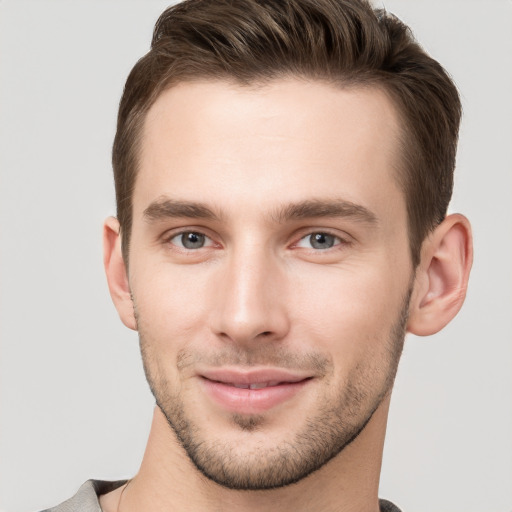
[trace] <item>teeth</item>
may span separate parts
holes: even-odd
[[[277,381],[271,381],[269,382],[264,382],[247,384],[235,383],[232,384],[234,387],[242,389],[250,389],[252,390],[263,389],[267,387],[276,386],[280,383]]]
[[[243,389],[250,389],[252,390],[263,389],[267,387],[276,386],[280,384],[280,382],[278,381],[268,381],[270,382],[253,383],[249,384],[237,383],[232,383],[231,385],[236,388]]]
[[[267,383],[252,383],[254,384],[250,384],[250,389],[260,389],[268,387],[269,384]]]

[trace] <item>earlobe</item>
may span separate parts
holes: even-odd
[[[110,217],[105,220],[103,231],[103,241],[104,265],[109,288],[112,299],[122,321],[130,329],[137,330],[133,304],[128,279],[126,266],[122,255],[121,244],[120,228],[118,220],[114,217]]]
[[[473,254],[471,228],[468,219],[458,213],[447,217],[425,241],[422,248],[421,261],[417,269],[414,292],[410,307],[409,319],[407,327],[408,332],[421,336],[431,335],[437,332],[447,325],[456,315],[460,309],[465,299]]]

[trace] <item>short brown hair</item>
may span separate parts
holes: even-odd
[[[457,90],[446,71],[417,44],[407,26],[394,16],[380,9],[373,9],[367,0],[187,0],[167,9],[156,22],[150,51],[137,62],[127,80],[119,109],[117,128],[113,149],[113,166],[116,190],[117,212],[123,239],[123,255],[127,263],[132,219],[132,197],[137,173],[141,134],[146,113],[162,91],[179,82],[201,79],[230,80],[241,85],[263,83],[278,77],[295,76],[326,81],[336,86],[377,86],[388,94],[399,114],[402,122],[400,183],[406,198],[411,253],[414,266],[419,262],[421,244],[430,231],[444,219],[451,196],[461,107]]]

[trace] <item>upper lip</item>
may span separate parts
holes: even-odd
[[[299,382],[312,377],[309,373],[278,368],[264,368],[245,370],[238,368],[213,368],[203,370],[197,373],[202,377],[212,381],[228,384],[241,387],[249,387],[256,384],[265,384],[269,386],[285,383],[292,383]]]

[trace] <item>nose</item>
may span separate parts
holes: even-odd
[[[278,341],[283,339],[289,331],[289,318],[285,291],[286,281],[283,266],[276,256],[267,251],[250,246],[232,253],[223,263],[219,278],[215,285],[215,305],[212,311],[211,327],[217,336],[238,344],[244,344],[256,341]]]

